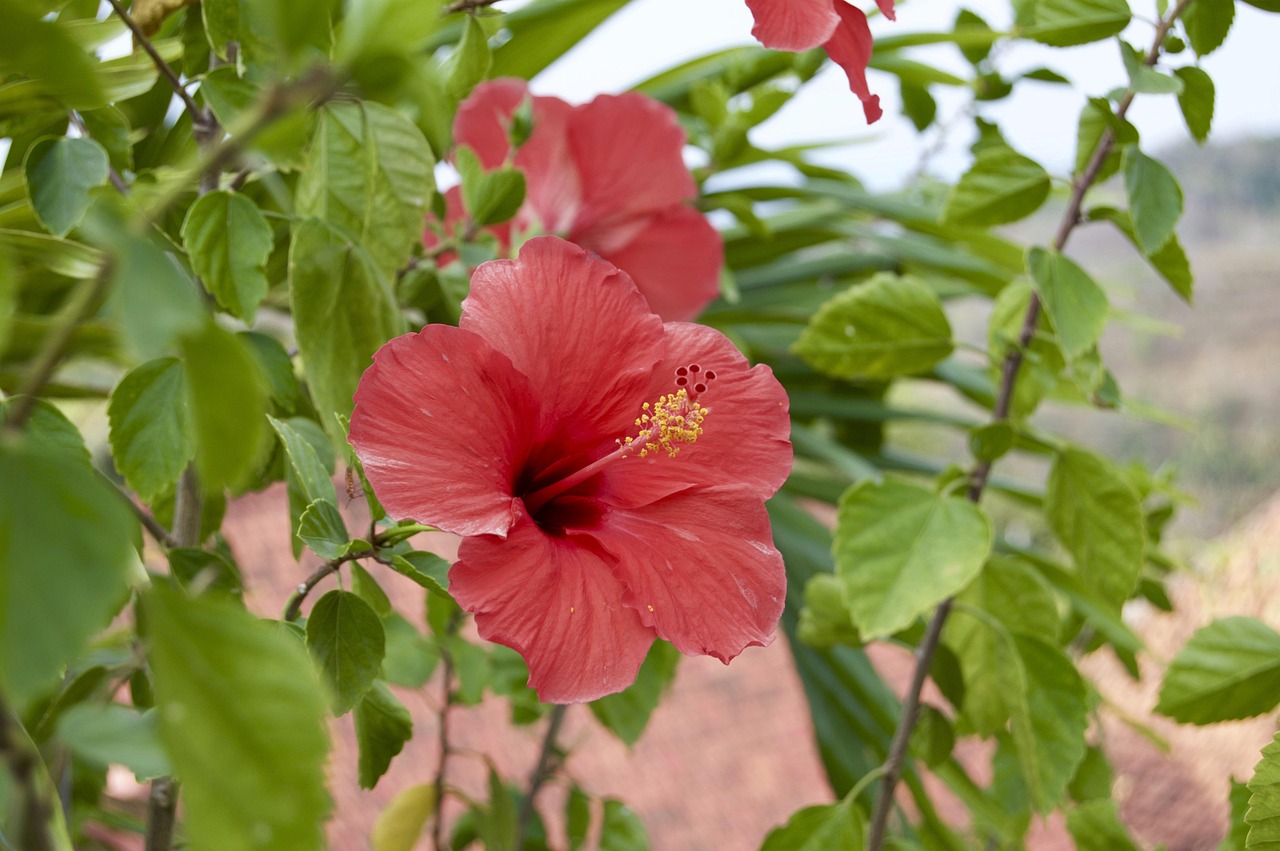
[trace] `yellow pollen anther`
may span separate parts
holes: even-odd
[[[649,612],[653,612],[655,608],[651,605],[647,605],[647,608]]]
[[[651,451],[664,450],[669,457],[675,457],[683,444],[693,444],[703,432],[702,424],[710,410],[689,399],[686,389],[679,389],[674,393],[661,396],[656,403],[651,404],[647,402],[642,405],[643,414],[634,422],[641,429],[636,437],[628,437],[620,441],[623,448],[639,447],[639,457],[646,457]]]
[[[571,605],[569,612],[570,610],[570,614],[574,614],[576,610],[574,606],[573,608]]]

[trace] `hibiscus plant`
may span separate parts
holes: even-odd
[[[831,792],[753,839],[762,849],[1019,848],[1048,823],[1083,848],[1134,848],[1118,812],[1101,722],[1110,710],[1079,665],[1094,654],[1159,683],[1158,713],[1191,725],[1266,714],[1280,702],[1280,624],[1233,617],[1206,626],[1164,670],[1153,670],[1126,610],[1171,606],[1164,583],[1179,567],[1161,537],[1183,494],[1169,476],[1107,458],[1056,433],[1053,412],[1073,407],[1116,418],[1137,410],[1098,346],[1111,317],[1110,288],[1068,244],[1083,226],[1116,229],[1181,299],[1192,301],[1192,270],[1176,233],[1184,197],[1129,117],[1137,98],[1175,99],[1196,142],[1211,132],[1215,86],[1199,62],[1227,39],[1236,0],[1164,0],[1138,14],[1125,0],[1016,0],[996,24],[956,5],[953,27],[925,32],[890,0],[746,0],[741,45],[690,58],[632,85],[572,104],[541,89],[537,76],[634,0],[0,0],[0,849],[336,849],[650,847],[643,814],[574,780],[568,723],[598,726],[633,746],[687,657],[779,653],[797,673],[812,721],[795,751],[819,754]],[[823,108],[940,139],[974,138],[969,166],[949,184],[930,170],[894,192],[873,191],[814,146],[768,147],[756,134],[833,64],[842,91]],[[1070,84],[1054,70],[1010,71],[1008,49],[1030,43],[1064,49],[1111,40],[1127,73],[1053,128],[1079,141],[1074,167],[1056,178],[1004,137],[989,108],[1026,87]],[[1231,848],[1271,847],[1280,840],[1280,738],[1232,797]],[[516,774],[452,739],[451,717],[481,711],[537,733],[538,760]],[[332,816],[342,776],[366,792]],[[911,650],[873,666],[870,644]],[[392,766],[413,780],[387,791]],[[1239,0],[1274,13],[1275,0]]]

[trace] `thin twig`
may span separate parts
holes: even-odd
[[[117,482],[106,475],[102,475],[102,479],[109,483],[135,515],[141,524],[157,543],[166,549],[171,549],[179,546],[176,540],[156,519],[152,514],[134,500],[132,494]]]
[[[128,185],[120,174],[114,167],[108,164],[108,176],[110,181],[120,194],[127,196],[130,190]],[[69,114],[70,120],[82,137],[87,138],[91,138],[91,134],[79,113],[73,110]]]
[[[355,560],[377,556],[377,541],[374,548],[352,552],[326,561],[301,583],[297,587],[288,600],[281,619],[287,621],[293,621],[299,617],[301,606],[307,596],[322,580],[339,571],[342,565]]]
[[[174,92],[180,98],[191,115],[194,127],[205,125],[211,117],[205,110],[201,109],[184,86],[180,77],[158,52],[148,37],[131,17],[118,0],[108,0],[113,9],[131,31],[137,44],[147,53],[161,75],[166,78]]]
[[[556,741],[566,715],[568,706],[560,703],[552,709],[539,756],[529,780],[528,789],[521,802],[517,822],[517,851],[523,849],[527,832],[534,813],[535,797],[554,771],[559,758]]]
[[[884,766],[884,775],[872,814],[867,847],[871,851],[878,851],[882,848],[897,783],[900,778],[911,735],[918,718],[921,693],[954,598],[948,598],[937,607],[916,654],[916,661],[910,686],[903,702],[901,720],[892,740]],[[1096,181],[1115,144],[1114,132],[1108,126],[1103,132],[1087,165],[1073,184],[1072,193],[1053,240],[1054,251],[1062,251],[1074,230],[1082,221],[1081,212],[1085,195]],[[1016,345],[1007,352],[1001,364],[1001,380],[993,410],[993,422],[1007,421],[1018,374],[1026,351],[1033,338],[1041,310],[1038,294],[1032,293]],[[1145,65],[1153,66],[1159,58],[1164,40],[1170,28],[1193,0],[1180,0],[1170,14],[1159,22],[1152,44],[1144,60]],[[978,463],[970,475],[966,497],[975,504],[981,501],[992,467],[992,461],[985,460]],[[1118,103],[1115,114],[1118,121],[1123,121],[1136,93],[1129,89]]]
[[[439,753],[434,782],[435,797],[432,832],[433,846],[437,851],[445,851],[444,837],[443,808],[445,796],[445,782],[447,762],[450,753],[448,719],[453,697],[452,687],[453,671],[452,657],[446,643],[441,642],[440,651],[442,663],[442,701],[437,720],[437,736]],[[453,621],[448,632],[452,633]]]

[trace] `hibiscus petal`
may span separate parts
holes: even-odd
[[[817,47],[829,39],[837,24],[837,16],[832,5],[833,0],[745,0],[756,21],[751,34],[765,46],[774,49],[790,51],[800,51]]]
[[[461,606],[475,614],[480,637],[514,648],[523,656],[530,670],[529,684],[545,703],[583,703],[623,689],[632,683],[654,638],[653,631],[643,626],[637,612],[622,605],[623,586],[612,576],[609,558],[581,536],[553,537],[542,532],[527,516],[522,516],[505,541],[491,537],[474,537],[462,541],[458,561],[450,570],[450,591]]]
[[[673,110],[649,97],[636,93],[626,93],[618,96],[602,96],[574,110],[569,123],[569,141],[581,182],[582,206],[577,215],[577,222],[588,227],[610,221],[625,223],[642,214],[656,212],[691,199],[696,195],[696,186],[682,158],[686,138]]]
[[[472,278],[470,294],[464,302],[460,326],[480,335],[527,376],[547,418],[558,430],[560,444],[595,444],[625,436],[637,415],[651,368],[663,352],[663,327],[627,275],[584,249],[556,237],[539,237],[524,243],[517,260],[489,262],[478,267]]]
[[[525,82],[511,77],[480,83],[458,108],[453,127],[455,144],[470,146],[487,169],[497,168],[503,163],[510,149],[508,130],[510,118],[528,93]]]
[[[516,519],[517,509],[513,500],[513,481],[529,452],[530,424],[537,421],[537,406],[528,384],[507,359],[472,332],[432,324],[420,332],[395,338],[375,353],[373,365],[364,373],[356,392],[349,437],[382,504],[393,518],[412,518],[460,535],[505,535]]]
[[[865,14],[858,7],[842,2],[836,2],[835,7],[841,21],[831,38],[822,45],[831,59],[845,71],[851,91],[862,101],[866,122],[873,123],[883,115],[879,103],[879,97],[870,93],[866,75],[866,69],[872,53],[873,45],[872,37]]]
[[[693,319],[718,295],[723,257],[723,242],[718,232],[701,213],[688,206],[673,206],[647,219],[643,228],[626,244],[612,251],[596,247],[589,235],[584,235],[578,243],[597,252],[631,276],[654,312],[667,321]]]
[[[894,0],[876,0],[876,4],[883,15],[890,21],[896,21],[896,16]]]
[[[785,605],[786,581],[783,560],[773,545],[768,516],[761,499],[742,489],[689,490],[636,510],[611,512],[593,534],[618,561],[615,574],[627,588],[622,600],[638,612],[642,623],[685,653],[711,655],[727,663],[749,645],[767,646]]]
[[[726,486],[741,487],[761,499],[771,496],[785,480],[792,466],[787,395],[767,365],[751,366],[738,349],[721,333],[705,326],[687,323],[667,323],[664,359],[654,368],[647,399],[676,391],[676,369],[696,364],[704,376],[709,370],[716,375],[696,399],[709,410],[696,443],[682,446],[674,459],[660,452],[642,458],[630,456],[602,473],[598,498],[612,505],[631,507],[647,504],[689,487]]]

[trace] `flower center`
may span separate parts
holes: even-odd
[[[617,449],[524,497],[527,510],[534,515],[550,501],[620,460],[632,456],[642,458],[662,450],[670,459],[677,456],[682,446],[695,443],[703,431],[702,424],[711,411],[696,400],[716,377],[715,371],[702,369],[695,363],[676,368],[674,380],[677,388],[674,392],[662,395],[654,403],[644,402],[640,416],[633,422],[639,429],[636,435],[619,439]]]

